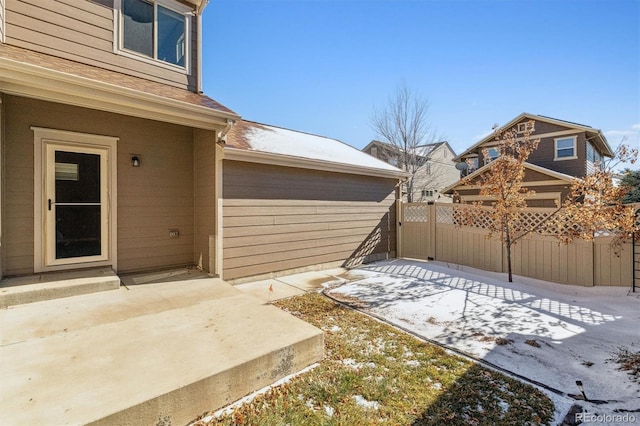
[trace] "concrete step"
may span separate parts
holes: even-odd
[[[323,355],[323,338],[320,330],[217,279],[198,279],[123,287],[116,291],[91,294],[9,307],[0,311],[1,342],[0,351],[0,418],[3,424],[79,424],[130,425],[185,424],[206,411],[219,408],[321,359]]]
[[[109,268],[100,268],[87,270],[44,273],[20,277],[1,279],[0,284],[0,308],[11,306],[79,295],[118,289],[120,285],[120,278]]]

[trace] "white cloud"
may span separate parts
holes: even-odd
[[[492,130],[489,131],[484,133],[476,136],[474,136],[474,140],[477,141],[479,141],[493,134],[495,132]]]
[[[608,139],[612,145],[617,145],[624,137],[627,144],[636,145],[640,144],[640,123],[636,124],[632,124],[628,129],[618,130],[611,130],[603,132]]]

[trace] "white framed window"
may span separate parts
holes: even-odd
[[[429,190],[423,189],[421,192],[422,197],[433,197],[434,195],[434,190]]]
[[[484,158],[484,163],[485,165],[493,161],[498,158],[499,154],[499,149],[494,147],[490,148],[488,148],[486,152],[486,156]]]
[[[425,165],[426,175],[431,175],[432,171],[432,167],[430,162],[427,162]]]
[[[568,137],[556,138],[554,140],[554,160],[558,160],[577,159],[577,136],[572,136]]]
[[[192,9],[173,0],[115,0],[115,33],[114,49],[115,53],[120,54],[144,61],[189,73],[189,54],[191,47],[190,33]]]
[[[531,133],[535,130],[534,125],[534,123],[530,122],[524,122],[522,123],[518,123],[517,128],[517,133],[522,134],[520,133],[525,133],[528,129]]]
[[[479,163],[478,157],[473,157],[471,158],[464,159],[466,163],[467,161],[468,167],[470,170],[474,170],[478,169]]]

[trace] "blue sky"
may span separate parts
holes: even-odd
[[[459,153],[480,139],[495,123],[503,125],[523,111],[581,123],[603,130],[614,148],[626,134],[636,147],[640,142],[640,0],[474,0],[415,0],[211,0],[204,13],[204,91],[246,119],[335,138],[361,149],[375,136],[369,121],[374,105],[382,105],[401,82],[428,99],[430,124]]]

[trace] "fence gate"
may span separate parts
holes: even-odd
[[[435,205],[424,203],[401,203],[400,222],[400,231],[401,241],[399,246],[401,251],[400,257],[430,260],[435,259]]]

